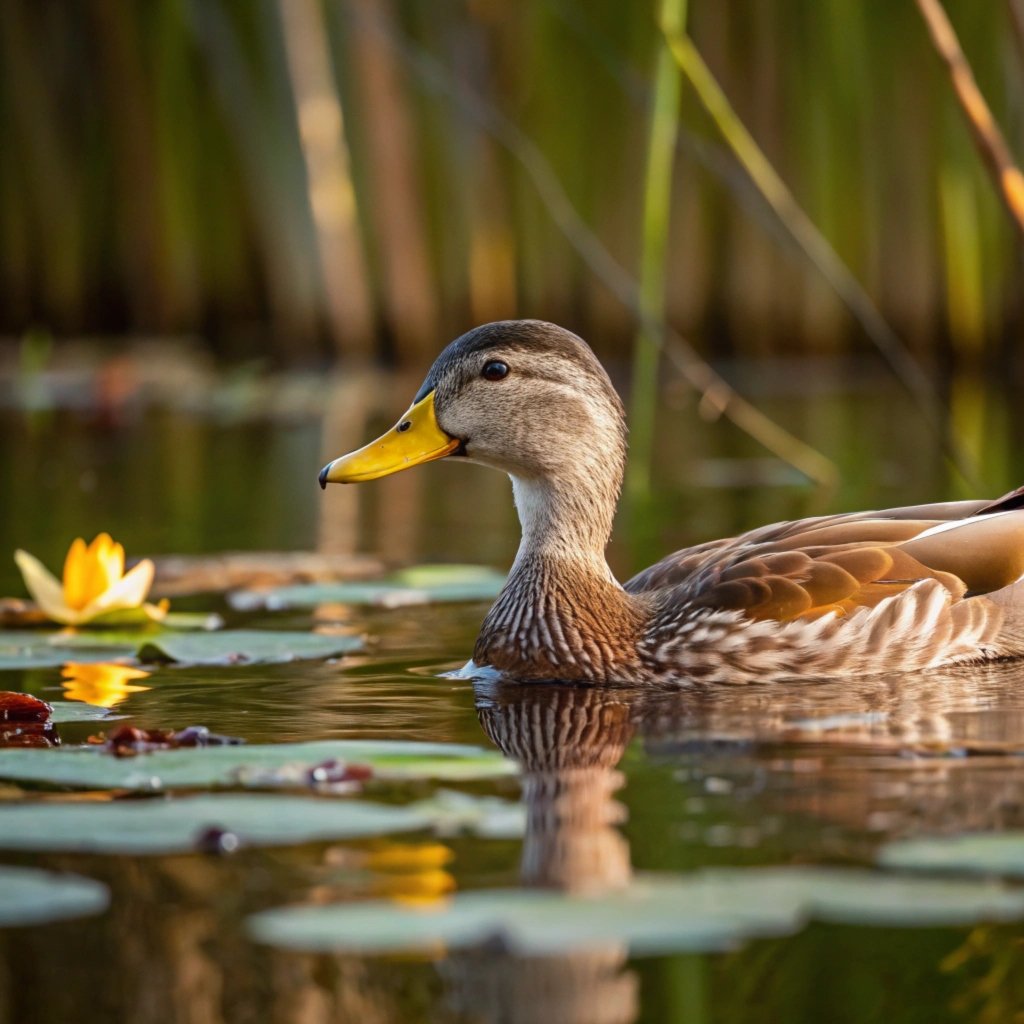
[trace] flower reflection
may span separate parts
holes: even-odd
[[[376,895],[388,897],[396,902],[411,906],[428,907],[442,903],[456,888],[455,878],[443,868],[454,859],[454,852],[448,847],[439,843],[389,843],[373,849],[367,855],[364,866],[374,873],[372,888]]]
[[[148,690],[147,686],[135,685],[134,681],[146,678],[151,674],[143,670],[115,663],[93,663],[89,664],[69,663],[62,667],[62,683],[65,697],[101,707],[110,708],[126,699],[130,693]]]

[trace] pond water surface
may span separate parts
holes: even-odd
[[[666,692],[603,688],[482,684],[443,675],[465,662],[487,603],[391,609],[321,608],[316,617],[368,636],[366,652],[336,660],[245,668],[159,668],[115,708],[132,723],[161,729],[199,723],[250,743],[337,738],[380,738],[496,745],[522,765],[518,776],[453,785],[464,792],[526,802],[524,838],[404,835],[402,843],[447,846],[445,869],[458,892],[504,888],[614,889],[651,871],[679,874],[710,866],[803,865],[870,866],[883,843],[915,836],[1024,827],[1024,762],[1002,748],[1024,747],[1024,667],[1014,664],[924,675]],[[1010,1021],[1024,1006],[1024,928],[1008,923],[922,928],[812,921],[784,936],[748,938],[725,949],[632,956],[625,942],[607,941],[522,957],[498,933],[471,951],[437,943],[425,952],[375,955],[289,952],[253,942],[244,923],[249,914],[288,903],[350,901],[381,895],[381,877],[350,867],[376,843],[363,841],[211,855],[141,858],[0,853],[0,863],[57,867],[102,880],[112,889],[111,909],[99,917],[0,932],[0,1021],[266,1022],[391,1021],[655,1022],[768,1021]],[[73,536],[108,529],[134,553],[291,549],[372,553],[395,565],[451,560],[507,567],[519,540],[507,480],[477,467],[436,465],[359,489],[318,491],[315,473],[326,459],[363,443],[404,409],[417,382],[378,377],[340,387],[321,409],[269,416],[175,409],[144,410],[115,426],[66,410],[31,419],[9,411],[0,445],[0,468],[7,482],[0,552],[23,546],[56,567]],[[965,489],[910,406],[879,368],[823,363],[733,370],[761,404],[837,462],[843,485],[823,496],[726,424],[701,421],[689,396],[668,391],[660,423],[655,495],[644,510],[623,513],[610,556],[622,579],[673,548],[786,517],[964,496]],[[957,381],[951,391],[955,422],[992,496],[1024,481],[1024,463],[1010,440],[1020,437],[1019,409],[976,381]],[[212,608],[245,625],[309,628],[314,618],[298,613],[234,613],[218,599],[188,599],[178,606]],[[62,698],[60,669],[2,673],[0,688]],[[375,791],[378,800],[405,802],[438,788],[425,782]],[[0,564],[2,593],[21,593],[14,565]],[[63,744],[82,742],[96,726],[62,726]]]

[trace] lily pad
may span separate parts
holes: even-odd
[[[193,665],[219,665],[287,662],[297,660],[327,658],[350,652],[363,646],[358,636],[328,635],[296,631],[230,630],[215,632],[166,633],[142,643],[137,653],[142,661],[164,660]]]
[[[53,710],[49,721],[53,724],[65,724],[79,722],[95,722],[114,721],[124,717],[113,712],[110,708],[88,704],[81,701],[49,701]]]
[[[0,779],[90,789],[121,789],[151,791],[218,787],[261,788],[309,787],[311,770],[330,761],[368,765],[377,778],[402,780],[431,778],[450,781],[515,775],[517,766],[494,751],[471,746],[394,741],[316,741],[299,743],[234,746],[216,746],[160,751],[116,759],[91,746],[48,750],[0,749]]]
[[[69,662],[86,663],[111,662],[135,658],[201,665],[253,664],[332,657],[361,647],[360,638],[298,631],[247,630],[189,631],[158,629],[120,630],[47,631],[0,631],[0,670],[57,667]]]
[[[238,610],[266,609],[271,610],[304,609],[330,603],[362,605],[390,608],[437,603],[449,603],[491,600],[497,596],[506,581],[505,575],[487,567],[459,565],[416,566],[376,582],[320,583],[300,584],[267,590],[242,590],[229,595],[229,603]]]
[[[30,868],[12,867],[0,867],[0,927],[35,925],[66,919],[92,915],[104,911],[110,902],[107,887],[96,881],[69,874],[59,874]]]
[[[57,639],[61,634],[38,630],[14,631],[0,631],[0,670],[7,669],[16,670],[59,667],[71,660],[85,663],[113,661],[133,654],[135,648],[119,643],[108,643],[98,637],[88,646],[76,647],[74,654],[70,654],[66,646],[57,644]]]
[[[1007,832],[998,834],[971,834],[909,840],[890,843],[881,849],[878,858],[880,864],[900,869],[1024,877],[1024,832]]]
[[[238,845],[269,846],[366,837],[429,828],[430,816],[412,807],[397,807],[356,801],[253,794],[238,794],[143,800],[128,800],[94,803],[0,804],[0,849],[111,854],[157,854],[205,850],[211,834],[237,836]]]
[[[449,832],[450,820],[433,802],[396,806],[346,799],[254,794],[219,794],[155,799],[65,803],[57,802],[0,804],[0,849],[109,854],[171,853],[209,850],[214,836],[219,848],[289,845],[386,835],[391,833],[440,828]],[[495,808],[492,802],[481,802],[476,821],[463,814],[462,830],[485,834],[488,817],[496,813],[505,821],[510,805]],[[232,837],[230,847],[219,843],[223,836]]]
[[[250,932],[258,941],[297,950],[378,953],[498,944],[517,955],[545,955],[615,943],[627,946],[633,955],[655,955],[684,951],[713,951],[731,948],[747,937],[788,934],[799,930],[810,917],[843,923],[895,926],[963,925],[981,920],[1003,920],[1024,918],[1024,893],[994,884],[891,878],[870,872],[821,869],[749,869],[710,870],[683,877],[643,876],[622,890],[588,895],[530,890],[497,890],[459,894],[448,903],[419,909],[382,901],[325,906],[292,907],[264,912],[250,919]]]

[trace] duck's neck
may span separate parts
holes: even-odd
[[[605,550],[609,541],[619,488],[613,480],[606,483],[594,479],[569,482],[544,478],[524,478],[512,476],[514,498],[521,525],[522,536],[514,567],[525,561],[538,558],[571,559],[601,566],[601,575],[611,576],[605,557]]]
[[[570,480],[513,477],[513,491],[522,529],[522,541],[505,587],[486,618],[473,659],[521,678],[608,679],[615,676],[615,665],[625,666],[633,659],[641,622],[641,612],[615,579],[605,558],[619,487],[619,475],[581,473]]]

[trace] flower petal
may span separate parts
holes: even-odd
[[[85,606],[94,595],[90,590],[89,569],[91,561],[84,539],[79,537],[74,540],[69,549],[64,563],[63,574],[63,601],[68,608],[79,609]]]
[[[154,573],[154,563],[148,559],[144,559],[112,586],[93,600],[86,608],[82,609],[80,621],[84,622],[110,611],[141,607],[152,585]]]
[[[107,590],[124,576],[124,549],[122,544],[113,541],[109,534],[102,534],[97,539],[97,553],[96,557],[97,565],[97,573],[102,582],[102,590]]]
[[[121,545],[116,545],[109,533],[103,532],[95,537],[88,549],[88,571],[89,587],[86,597],[86,604],[98,598],[121,578],[123,573],[123,547],[121,551],[121,560],[117,560],[115,548]]]
[[[155,623],[159,623],[164,621],[170,609],[170,602],[168,598],[164,598],[155,604],[147,602],[141,606],[148,620]]]
[[[29,593],[45,614],[54,621],[67,624],[76,621],[77,617],[74,609],[67,606],[61,584],[51,572],[35,557],[23,550],[16,550],[14,557]]]

